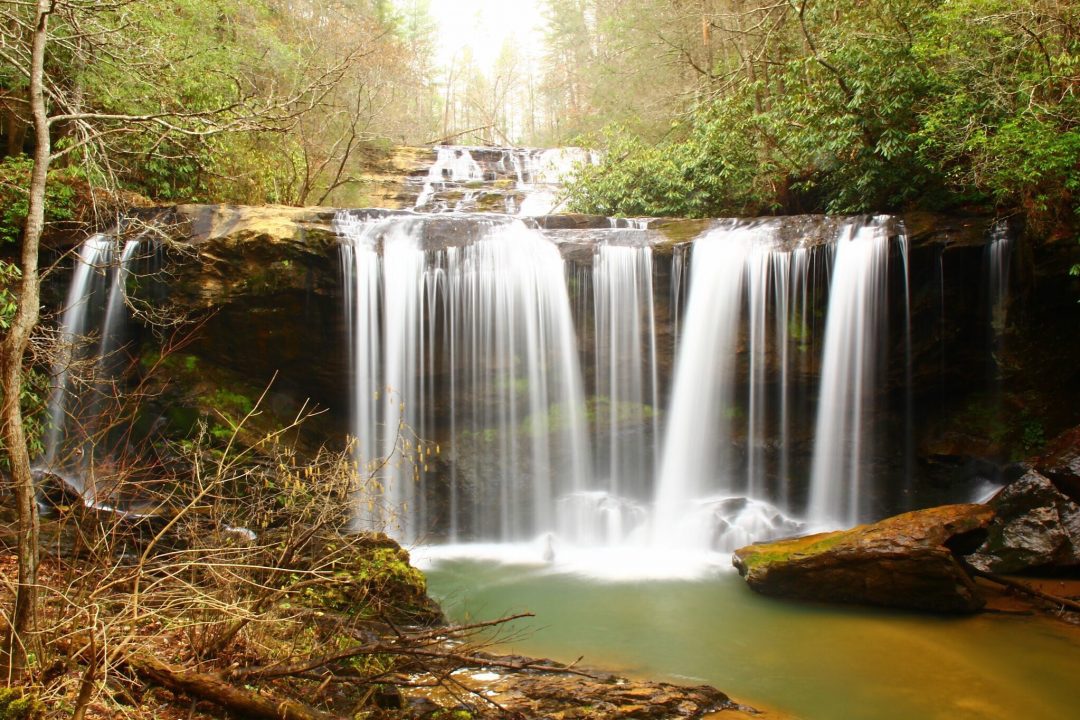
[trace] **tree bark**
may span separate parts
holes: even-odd
[[[31,334],[38,321],[40,296],[38,265],[39,244],[44,227],[44,209],[46,182],[51,150],[48,119],[43,90],[45,53],[48,36],[48,21],[52,6],[51,0],[37,0],[31,51],[29,97],[35,141],[27,214],[23,230],[21,264],[22,276],[19,291],[17,312],[7,335],[0,343],[0,390],[3,394],[0,421],[15,497],[19,529],[18,546],[18,583],[10,625],[2,650],[8,683],[21,681],[26,669],[26,652],[36,615],[39,523],[26,437],[20,405],[24,358]]]
[[[335,720],[334,716],[322,712],[301,703],[267,694],[259,694],[234,686],[217,675],[177,670],[150,656],[140,654],[127,657],[126,664],[139,675],[146,680],[192,697],[207,700],[241,716],[271,720]]]

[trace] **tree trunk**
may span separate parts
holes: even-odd
[[[177,670],[150,656],[139,654],[126,658],[127,665],[141,677],[176,692],[181,692],[191,697],[207,700],[243,717],[262,718],[269,720],[333,720],[334,716],[319,711],[304,704],[266,694],[260,694],[234,686],[217,675]]]
[[[22,277],[19,292],[17,312],[7,335],[0,344],[0,391],[3,395],[0,419],[15,497],[19,527],[18,546],[18,583],[10,627],[4,642],[3,657],[8,682],[20,682],[26,666],[26,647],[33,629],[36,610],[39,523],[27,445],[19,399],[22,385],[24,356],[30,337],[39,317],[39,298],[38,249],[44,226],[44,208],[46,181],[50,158],[49,124],[43,91],[45,54],[48,30],[48,19],[52,4],[50,0],[37,0],[31,54],[29,98],[35,136],[34,161],[29,190],[28,209],[23,232],[21,265]]]

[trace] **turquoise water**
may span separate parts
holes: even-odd
[[[948,720],[1026,718],[1073,720],[1080,717],[1080,630],[1060,623],[1026,616],[982,615],[958,619],[864,609],[827,607],[770,599],[754,594],[734,572],[721,572],[705,580],[604,582],[550,571],[543,566],[509,565],[473,560],[440,560],[427,570],[431,591],[454,621],[485,620],[527,610],[537,617],[514,624],[515,635],[500,650],[569,661],[584,655],[583,664],[652,679],[715,685],[738,700],[784,711],[806,720]]]

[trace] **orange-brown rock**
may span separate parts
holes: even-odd
[[[995,515],[992,509],[983,505],[949,505],[911,512],[852,529],[748,546],[736,551],[732,561],[753,589],[767,595],[807,600],[881,605],[939,612],[974,612],[981,608],[985,601],[955,553],[972,552],[986,536],[986,529]]]

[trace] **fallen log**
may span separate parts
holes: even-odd
[[[216,674],[193,672],[174,668],[153,657],[143,654],[134,654],[126,658],[126,664],[141,678],[176,692],[180,692],[193,698],[203,699],[242,716],[270,720],[339,720],[335,716],[325,713],[299,702],[269,694],[251,692],[231,684]]]
[[[1013,580],[969,566],[969,571],[976,576],[987,580],[991,582],[1020,592],[1061,607],[1068,608],[1075,612],[1080,612],[1080,602],[1063,597],[1044,592],[1018,581]]]

